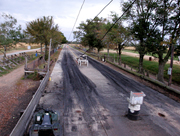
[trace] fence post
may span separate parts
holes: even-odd
[[[146,73],[147,72],[146,76],[149,77],[149,71],[147,69]]]
[[[114,64],[115,62],[115,54],[113,58],[114,60]]]
[[[35,61],[33,61],[33,71],[35,68]]]
[[[142,72],[143,70],[143,75],[145,75],[145,70],[143,68]]]
[[[27,56],[25,56],[25,70],[26,71],[28,67],[27,64]],[[25,72],[24,76],[26,79],[27,77],[27,73]]]

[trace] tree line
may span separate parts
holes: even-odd
[[[158,81],[164,82],[164,67],[170,57],[172,52],[174,57],[180,55],[180,2],[179,0],[129,0],[126,2],[122,3],[122,11],[125,12],[126,10],[126,14],[119,20],[119,16],[116,12],[111,12],[110,19],[103,18],[87,19],[86,22],[82,22],[77,28],[78,30],[73,32],[74,34],[74,38],[84,46],[88,46],[91,51],[95,46],[98,50],[98,54],[102,48],[113,49],[117,49],[120,58],[118,63],[121,63],[121,50],[126,46],[134,46],[139,54],[139,73],[143,73],[143,59],[145,54],[149,53],[153,55],[158,55],[158,59],[159,67],[157,77]],[[106,33],[112,26],[112,28],[106,35]],[[129,9],[127,12],[127,7]]]
[[[45,45],[45,58],[46,60],[48,56],[47,47],[50,43],[49,43],[51,38],[52,39],[52,43],[51,43],[53,48],[57,47],[57,45],[62,43],[66,43],[67,41],[63,33],[59,30],[59,26],[58,25],[54,23],[53,18],[52,16],[48,16],[46,17],[44,16],[40,18],[38,18],[26,24],[26,29],[24,30],[23,31],[21,25],[17,25],[17,19],[16,19],[10,15],[3,13],[1,16],[2,20],[3,20],[0,24],[0,50],[4,55],[5,58],[7,49],[12,48],[18,43],[21,42],[30,43],[34,43],[41,44],[41,53],[42,51],[42,45]]]

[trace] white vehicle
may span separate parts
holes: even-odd
[[[83,64],[87,65],[88,67],[88,64],[87,55],[81,55],[78,59],[77,57],[77,61],[80,66]]]

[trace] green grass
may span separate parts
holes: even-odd
[[[147,70],[151,73],[156,75],[158,72],[158,62],[150,61],[144,59],[143,62],[143,67],[146,71]],[[125,55],[121,55],[122,63],[124,63],[130,66],[134,67],[138,67],[139,63],[139,58],[135,57],[133,57]],[[172,76],[172,81],[178,83],[180,83],[180,67],[179,65],[175,65],[174,63],[173,67]],[[170,65],[171,64],[166,64],[164,68],[164,78],[167,79],[170,77],[167,75],[167,71]],[[113,57],[115,56],[115,57],[117,61],[117,54],[112,53],[108,54]]]
[[[10,68],[11,67],[5,66],[6,70],[0,67],[1,72],[0,73],[0,77],[9,73],[14,70],[14,69],[18,67],[18,66]]]
[[[6,70],[0,67],[1,72],[0,73],[0,77],[9,73],[15,69],[25,64],[24,62],[25,58],[24,57],[18,58],[17,57],[16,61],[19,60],[20,64],[14,67],[13,65],[11,68],[7,66],[5,66]],[[35,55],[32,56],[34,57],[29,60],[28,59],[28,63],[34,60],[40,56],[36,57],[35,56]],[[34,54],[36,53],[27,53],[29,55]],[[13,60],[12,63],[16,64]],[[21,62],[21,60],[22,60],[22,61]]]

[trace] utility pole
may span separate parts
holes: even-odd
[[[169,73],[169,77],[168,86],[170,86],[172,81],[172,75],[173,61],[174,51],[174,47],[172,43],[171,45],[171,59],[169,71],[171,71]]]
[[[52,39],[50,39],[49,51],[48,62],[48,72],[49,70],[50,65],[49,67],[50,64],[50,55],[51,47],[51,43]]]

